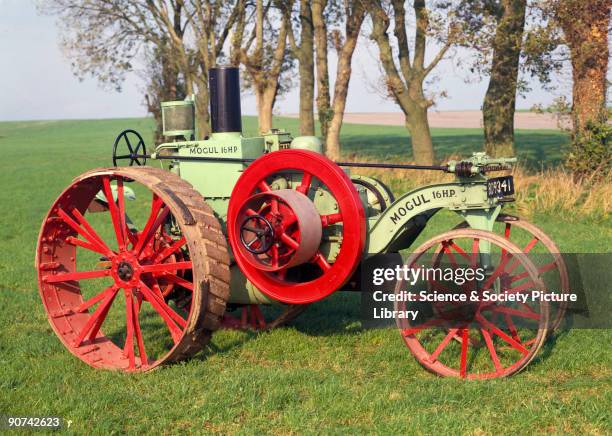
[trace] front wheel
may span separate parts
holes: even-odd
[[[569,278],[567,268],[559,249],[552,239],[542,230],[533,224],[519,217],[506,214],[499,214],[494,225],[493,231],[522,248],[522,252],[529,256],[537,267],[547,289],[554,289],[564,293],[570,292]],[[551,313],[549,331],[553,333],[562,324],[568,305],[567,301],[550,304]],[[461,229],[470,227],[467,222],[462,222],[454,228]]]
[[[536,292],[545,292],[544,285],[535,266],[518,246],[491,232],[469,229],[459,229],[447,232],[429,240],[416,249],[406,262],[407,268],[425,271],[447,268],[457,271],[462,268],[479,269],[485,276],[462,281],[451,282],[431,274],[421,281],[422,289],[430,289],[426,294],[431,295],[433,290],[446,295],[463,294],[467,296],[465,302],[430,302],[425,298],[418,298],[412,302],[400,298],[395,303],[395,310],[399,312],[417,311],[418,317],[413,322],[406,318],[397,317],[397,325],[407,347],[421,365],[438,375],[474,379],[506,377],[518,372],[531,362],[546,338],[549,315],[549,303],[533,298],[526,298],[524,302],[502,301],[512,299],[511,295],[522,294],[531,297]],[[405,282],[398,281],[395,290],[396,295],[415,290],[407,288]],[[469,299],[473,291],[479,297],[474,300]],[[492,296],[499,302],[491,302]]]

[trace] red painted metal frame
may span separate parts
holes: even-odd
[[[349,280],[357,267],[362,256],[366,238],[365,213],[358,194],[350,179],[340,167],[327,158],[317,153],[305,150],[283,150],[268,154],[256,160],[246,169],[237,182],[232,192],[228,212],[228,235],[237,263],[250,281],[259,289],[270,297],[285,303],[299,304],[310,303],[324,298],[340,288]],[[301,184],[295,190],[307,195],[314,177],[330,191],[338,204],[338,213],[320,216],[323,228],[336,223],[342,223],[342,242],[340,250],[334,262],[330,263],[319,250],[309,262],[320,267],[322,275],[312,280],[298,283],[286,280],[282,272],[276,273],[263,271],[250,264],[241,254],[239,247],[240,239],[233,224],[239,220],[240,210],[250,197],[258,192],[270,191],[267,181],[274,175],[278,175],[289,172],[298,172],[302,174]]]

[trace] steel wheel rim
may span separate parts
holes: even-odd
[[[192,269],[192,259],[169,264],[163,261],[179,251],[194,252],[192,244],[183,237],[172,244],[163,245],[144,256],[145,248],[151,243],[168,216],[177,215],[171,199],[163,190],[147,188],[154,194],[146,224],[138,236],[130,233],[125,220],[125,206],[122,191],[124,181],[133,180],[133,175],[117,169],[89,173],[75,180],[55,201],[42,225],[37,252],[39,288],[51,325],[62,342],[71,353],[93,367],[129,371],[147,371],[175,358],[188,331],[195,323],[193,307],[189,309],[187,316],[180,314],[168,304],[156,283],[156,278]],[[171,337],[172,345],[154,358],[148,353],[142,331],[140,315],[144,304],[148,304],[161,319],[166,328],[165,333]],[[116,239],[117,249],[113,250],[110,242],[102,238],[86,217],[86,210],[100,188],[109,202],[108,211]],[[122,346],[104,334],[102,329],[112,307],[122,296],[125,300],[125,342]],[[79,250],[92,251],[105,257],[111,266],[87,272],[77,271]],[[81,282],[101,277],[111,278],[112,284],[84,302]],[[171,280],[192,291],[196,300],[201,301],[198,271],[193,271],[191,281],[180,278]],[[115,179],[117,184],[117,202],[112,196],[111,183]],[[184,225],[179,218],[176,222],[182,230]]]
[[[493,327],[498,327],[483,324],[479,321],[487,332],[482,334],[482,339],[490,358],[493,371],[480,373],[470,373],[468,367],[469,363],[468,350],[476,346],[470,342],[469,328],[463,328],[459,326],[445,327],[446,323],[437,318],[429,325],[433,327],[438,326],[444,339],[431,341],[435,347],[430,345],[428,350],[415,335],[423,333],[423,328],[406,325],[405,320],[397,319],[397,325],[404,342],[418,362],[428,370],[440,376],[455,377],[471,379],[484,379],[510,376],[522,370],[535,356],[546,338],[549,314],[549,304],[541,301],[537,331],[529,341],[516,343],[516,338],[506,334],[504,340],[513,347],[521,347],[526,350],[521,351],[522,357],[518,358],[513,364],[506,366],[501,364],[497,348],[492,341],[497,336],[501,338],[505,334],[499,327],[496,332]],[[544,286],[540,279],[536,268],[530,260],[521,255],[519,247],[493,233],[484,231],[468,229],[451,230],[430,240],[419,246],[405,263],[410,266],[417,262],[428,249],[448,240],[455,240],[462,237],[491,242],[506,249],[510,253],[517,253],[520,264],[529,272],[528,276],[534,284],[534,288],[544,291]],[[461,349],[459,358],[458,369],[442,363],[441,356],[455,337],[459,337],[459,342]],[[406,302],[394,302],[395,310],[406,310]],[[395,293],[401,292],[401,282],[397,283]]]

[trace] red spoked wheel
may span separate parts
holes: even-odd
[[[340,167],[320,154],[304,150],[285,150],[270,153],[256,160],[243,173],[233,189],[228,209],[228,236],[237,263],[248,279],[267,296],[285,303],[304,304],[320,300],[342,287],[355,271],[361,258],[365,243],[365,213],[358,194],[350,179]]]
[[[43,223],[38,242],[36,262],[40,293],[52,327],[65,346],[76,356],[93,367],[129,371],[147,371],[163,363],[184,359],[200,350],[220,323],[229,293],[229,256],[219,223],[200,195],[176,175],[157,169],[143,167],[103,169],[91,171],[77,178],[55,201]],[[140,199],[129,211],[124,196],[125,181],[133,181]],[[100,190],[106,196],[108,213],[86,213]],[[179,291],[190,294],[190,306],[185,310],[168,297]],[[127,227],[128,219],[135,225]]]
[[[428,288],[427,296],[432,296],[435,292],[446,295],[466,295],[466,301],[431,301],[420,296],[413,301],[395,301],[395,311],[418,311],[417,319],[397,318],[397,324],[405,343],[420,364],[437,375],[475,379],[498,378],[512,375],[523,369],[535,356],[546,338],[549,318],[549,303],[532,297],[536,292],[545,293],[544,285],[535,266],[519,247],[498,235],[490,232],[468,229],[458,229],[440,235],[422,244],[406,262],[408,268],[425,272],[437,268],[457,270],[469,267],[473,269],[482,268],[486,273],[482,280],[475,277],[460,283],[429,276],[423,278],[420,287],[411,290],[416,293]],[[407,291],[405,282],[398,281],[395,291],[397,295]],[[524,301],[512,301],[515,293],[530,296]],[[511,324],[502,321],[507,314]],[[482,246],[490,247],[483,252]]]
[[[558,247],[548,235],[537,226],[519,217],[505,214],[500,214],[497,218],[494,233],[503,234],[504,238],[521,247],[523,253],[530,254],[530,258],[537,267],[547,289],[565,293],[570,292],[569,278],[566,265]],[[550,304],[551,313],[549,331],[554,332],[561,324],[567,309],[568,303],[564,301]],[[455,229],[468,227],[468,222],[461,222]],[[543,247],[544,251],[538,250],[539,246]]]

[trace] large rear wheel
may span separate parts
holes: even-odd
[[[71,353],[93,367],[129,371],[146,371],[165,363],[184,359],[196,353],[209,341],[212,332],[219,327],[229,293],[229,259],[226,242],[219,223],[201,196],[189,184],[172,173],[148,167],[99,169],[88,172],[75,179],[54,203],[43,223],[38,242],[36,258],[40,292],[50,324],[62,342]],[[100,190],[104,194],[107,204],[105,213],[86,213]],[[136,182],[130,186],[137,194],[137,200],[128,213],[123,184],[128,181]],[[167,297],[179,291],[189,293],[191,304],[186,308]]]

